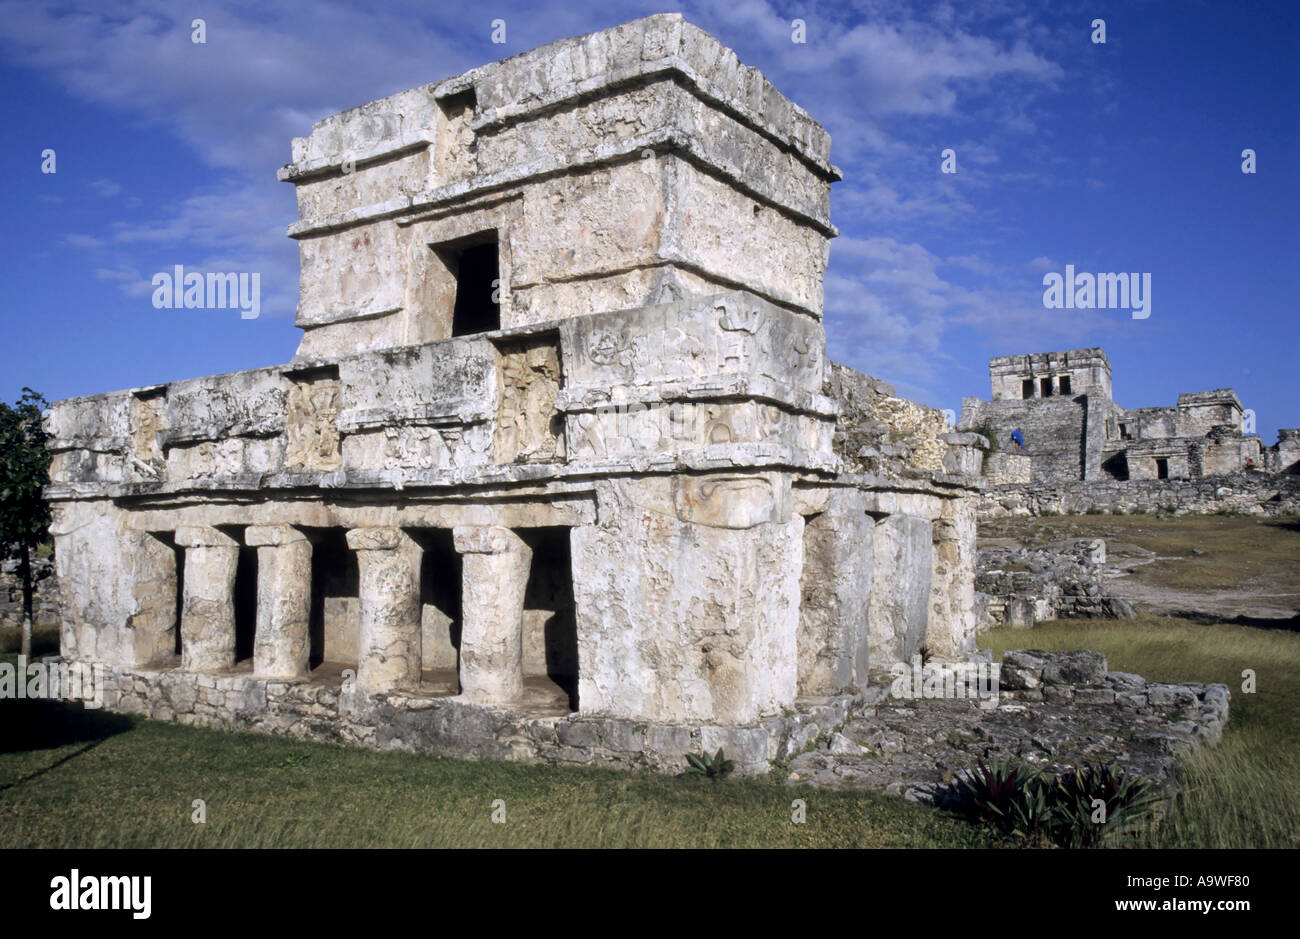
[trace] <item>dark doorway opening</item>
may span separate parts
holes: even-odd
[[[459,674],[462,622],[462,590],[463,576],[461,555],[455,550],[452,531],[448,529],[416,529],[409,532],[423,550],[420,573],[421,631],[421,682],[424,690],[453,694],[460,693]]]
[[[578,684],[579,668],[569,527],[547,527],[519,531],[532,548],[533,558],[525,594],[524,634],[525,678],[527,684],[530,673],[539,678],[543,677],[565,697],[569,711],[578,711]]]
[[[500,271],[498,238],[495,231],[475,236],[463,242],[435,249],[456,281],[452,323],[452,336],[461,336],[500,329],[499,283]]]
[[[1071,395],[1071,380],[1069,376],[1064,375],[1059,377],[1059,390],[1061,395]]]
[[[234,588],[235,650],[235,660],[236,664],[252,659],[254,652],[257,606],[257,581],[258,577],[257,548],[244,546],[239,549]]]
[[[174,544],[174,540],[171,542],[175,557],[176,582],[175,595],[175,616],[173,632],[174,644],[173,654],[179,657],[182,653],[182,626],[184,597],[185,549]]]
[[[309,535],[313,541],[311,606],[309,625],[309,667],[315,669],[325,661],[353,665],[357,662],[357,643],[359,628],[359,570],[355,555],[347,546],[345,530],[341,528],[311,529]]]
[[[1126,457],[1124,453],[1116,453],[1102,463],[1102,469],[1111,478],[1117,480],[1129,480],[1129,471]]]
[[[1022,398],[1029,399],[1034,396],[1034,383],[1032,379],[1026,379],[1022,381]]]
[[[1168,459],[1158,458],[1155,460],[1158,479],[1165,479],[1169,478]]]
[[[1052,382],[1051,377],[1040,379],[1040,392],[1042,397],[1048,397],[1052,396]]]

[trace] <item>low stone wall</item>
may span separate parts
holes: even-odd
[[[1080,540],[1068,549],[989,548],[979,551],[976,580],[977,629],[1006,625],[1016,628],[1030,628],[1040,621],[1069,618],[1132,618],[1135,614],[1129,601],[1108,595],[1105,570],[1106,552],[1104,540]]]
[[[33,633],[58,634],[61,618],[58,581],[51,558],[32,558],[33,598]],[[12,645],[16,649],[23,622],[23,593],[18,560],[5,560],[0,566],[0,649]]]
[[[1054,775],[1085,764],[1117,764],[1123,772],[1150,780],[1171,797],[1177,792],[1176,763],[1201,746],[1218,743],[1228,719],[1230,693],[1227,685],[1149,683],[1140,676],[1108,670],[1106,656],[1095,651],[1006,651],[1001,662],[995,700],[977,699],[974,688],[941,698],[893,696],[886,685],[874,685],[864,707],[818,747],[791,760],[788,783],[833,788],[870,788],[922,802],[943,804],[952,795],[955,781],[977,760],[993,757],[1016,758]]]
[[[990,485],[1000,485],[1027,484],[1031,482],[1032,474],[1032,459],[1028,454],[1016,452],[997,451],[985,454],[983,465],[983,475]]]
[[[1079,481],[999,486],[980,494],[978,512],[980,518],[1053,514],[1080,514],[1099,511],[1114,514],[1150,514],[1165,512],[1177,515],[1231,513],[1273,517],[1300,514],[1300,476],[1246,473],[1187,480]]]
[[[772,761],[786,760],[838,726],[862,700],[861,696],[849,695],[802,700],[796,710],[745,726],[652,723],[579,715],[539,717],[505,708],[469,703],[462,698],[408,693],[365,695],[357,691],[352,680],[275,681],[237,674],[206,674],[178,670],[127,669],[108,665],[102,673],[103,706],[106,710],[210,728],[278,734],[325,742],[340,742],[382,750],[393,749],[431,752],[451,757],[552,764],[581,764],[678,774],[687,768],[686,754],[723,750],[741,776],[768,773]]]

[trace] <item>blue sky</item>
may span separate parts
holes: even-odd
[[[831,357],[885,379],[922,403],[958,410],[962,395],[988,396],[987,360],[991,355],[1102,345],[1112,360],[1116,400],[1127,407],[1172,404],[1179,392],[1234,386],[1270,444],[1278,427],[1300,426],[1300,391],[1295,380],[1300,288],[1300,4],[1285,0],[1137,2],[785,3],[737,0],[664,6],[615,0],[451,5],[432,0],[372,4],[203,1],[199,4],[107,3],[88,6],[0,2],[0,80],[5,105],[0,273],[6,284],[0,398],[12,401],[27,384],[52,399],[289,361],[296,346],[297,249],[283,232],[297,215],[291,186],[274,178],[289,156],[289,141],[328,114],[554,40],[674,9],[730,46],[827,127],[844,180],[832,190],[832,217],[838,228],[826,284],[826,323]],[[150,277],[174,267],[261,273],[262,314],[249,321],[234,310],[154,310]],[[1067,264],[1088,272],[1150,272],[1151,316],[1137,321],[1127,311],[1044,309],[1042,276]],[[207,44],[189,41],[194,16],[206,19]],[[943,149],[956,150],[957,173],[939,172]],[[506,44],[491,43],[492,19],[506,20]],[[1240,172],[1245,147],[1257,151],[1257,173]],[[1106,44],[1090,41],[1095,18],[1106,20]],[[790,41],[795,17],[806,21],[806,43]],[[40,172],[46,148],[55,150],[57,173]]]

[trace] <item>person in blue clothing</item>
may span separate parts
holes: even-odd
[[[1018,450],[1023,451],[1024,447],[1024,438],[1021,429],[1015,428],[1010,435],[1010,440],[1016,444]]]

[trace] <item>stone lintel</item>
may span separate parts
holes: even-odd
[[[392,551],[402,547],[409,538],[400,528],[388,527],[369,527],[352,529],[347,532],[346,537],[349,548],[355,551]]]
[[[456,551],[462,554],[497,554],[521,550],[526,546],[520,537],[511,529],[499,526],[459,526],[453,529],[454,546]]]
[[[176,543],[180,546],[188,548],[205,547],[218,547],[237,548],[241,545],[236,539],[214,527],[206,526],[186,526],[176,529],[175,536]]]
[[[282,546],[308,540],[306,536],[300,530],[288,525],[262,525],[248,527],[245,532],[244,538],[246,545],[259,547],[266,546]]]

